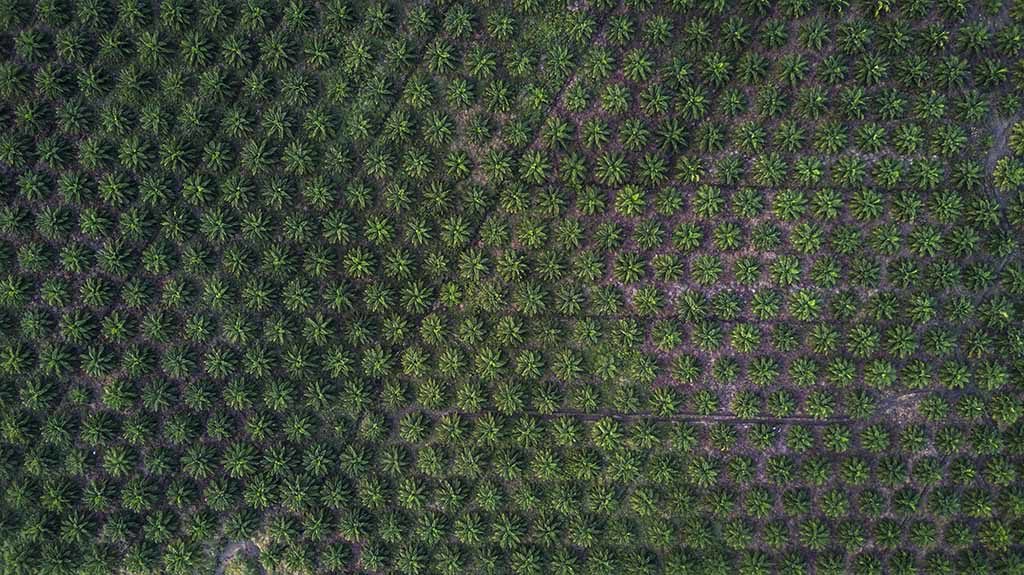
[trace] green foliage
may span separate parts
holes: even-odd
[[[1024,269],[1019,240],[1024,218],[1024,124],[1020,117],[1021,12],[1017,2],[688,1],[447,3],[164,0],[156,4],[11,0],[0,5],[0,569],[14,573],[203,573],[217,570],[215,550],[241,544],[225,573],[933,573],[1020,572]]]

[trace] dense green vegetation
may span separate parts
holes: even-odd
[[[0,574],[392,573],[397,574],[1024,574],[1024,3],[1020,0],[477,0],[413,2],[345,0],[0,0]]]

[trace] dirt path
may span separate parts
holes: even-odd
[[[991,125],[993,140],[992,145],[986,157],[986,182],[983,187],[984,191],[999,207],[1001,211],[998,226],[1012,238],[1014,233],[1008,221],[1009,210],[1007,194],[1001,192],[994,183],[993,173],[1000,159],[1012,156],[1009,146],[1009,131],[1020,119],[1020,115],[1016,114],[1009,117],[994,116]],[[997,273],[1001,273],[1004,267],[1014,256],[1010,254],[1002,258],[997,267]]]
[[[240,555],[257,557],[260,552],[258,547],[252,540],[245,540],[243,541],[231,541],[226,544],[217,555],[214,575],[224,575],[225,570],[229,562]],[[259,566],[259,573],[263,574],[264,570]]]
[[[987,175],[991,176],[999,159],[1009,154],[1008,137],[1009,130],[1017,121],[1016,117],[1005,118],[997,116],[992,119],[991,128],[991,133],[993,137],[993,144],[986,158],[986,165]]]

